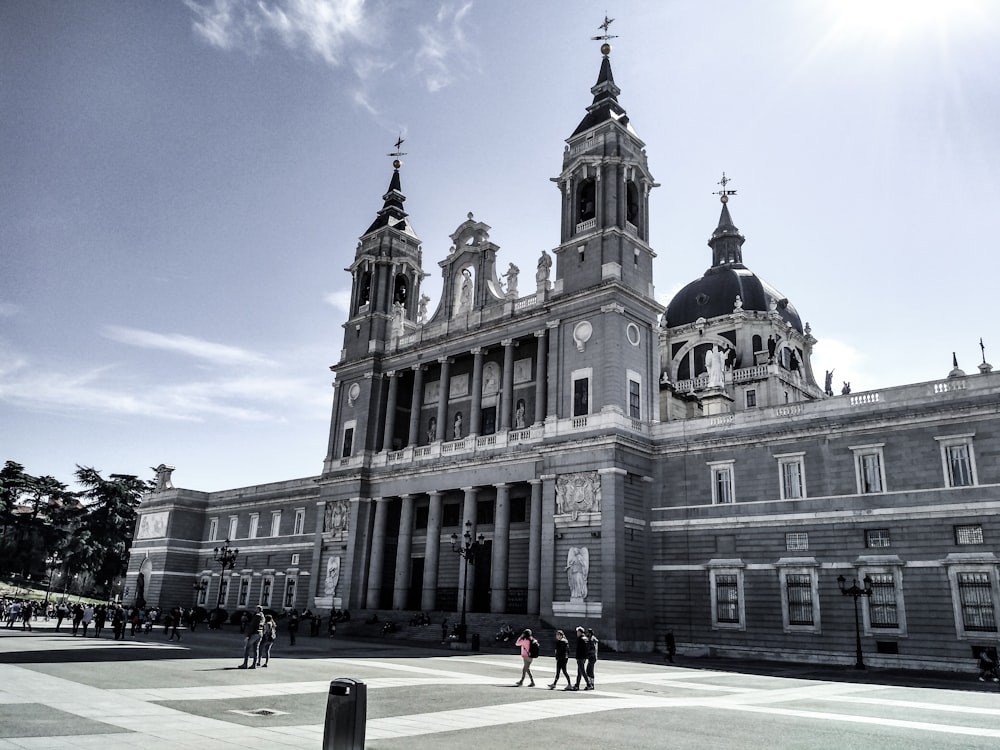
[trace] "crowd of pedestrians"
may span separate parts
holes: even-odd
[[[551,691],[559,685],[560,677],[565,677],[566,683],[565,691],[579,691],[581,682],[584,684],[584,690],[595,690],[595,669],[598,658],[599,641],[592,628],[576,627],[576,640],[574,646],[574,654],[577,666],[576,681],[572,681],[567,670],[570,644],[563,630],[556,631],[554,654],[556,662],[556,670],[553,680],[548,686]],[[519,648],[522,661],[521,678],[514,684],[519,687],[524,684],[525,679],[529,680],[528,687],[534,687],[535,683],[531,670],[532,663],[540,654],[541,646],[530,629],[525,629],[517,639],[515,645]]]

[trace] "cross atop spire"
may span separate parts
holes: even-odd
[[[387,154],[389,156],[394,158],[393,167],[398,170],[400,168],[401,164],[399,157],[406,155],[406,153],[400,151],[400,147],[406,141],[399,135],[394,145],[395,147],[395,151]]]
[[[721,185],[722,189],[713,193],[720,196],[720,200],[723,204],[727,203],[730,196],[735,196],[737,192],[735,189],[731,190],[727,189],[727,186],[732,180],[726,176],[726,172],[723,172],[721,180],[716,184]]]
[[[612,35],[608,33],[610,25],[614,22],[615,19],[610,19],[606,13],[603,23],[598,26],[603,32],[603,34],[591,37],[592,40],[598,41],[602,41],[601,50],[602,54],[606,57],[611,53],[611,45],[608,43],[610,39],[617,38],[618,35]]]

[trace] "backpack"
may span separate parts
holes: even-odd
[[[529,645],[529,655],[532,659],[539,657],[540,648],[539,643],[536,639],[532,638]]]

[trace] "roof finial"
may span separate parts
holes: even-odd
[[[398,170],[401,166],[400,157],[406,155],[406,153],[400,151],[400,147],[405,142],[400,133],[394,145],[396,150],[386,155],[394,157],[393,164],[394,169]]]
[[[735,190],[729,190],[725,187],[731,182],[731,179],[727,177],[725,172],[723,172],[721,180],[717,184],[721,185],[722,189],[713,193],[720,196],[720,201],[724,204],[728,202],[729,196],[734,196],[738,192]]]
[[[609,18],[606,13],[603,23],[597,27],[601,29],[605,32],[601,35],[591,37],[592,40],[601,41],[603,42],[600,49],[603,56],[608,57],[612,49],[611,45],[607,42],[611,39],[615,38],[619,35],[611,35],[608,33],[610,25],[614,22],[615,19]]]
[[[985,365],[986,362],[985,353],[985,348],[984,343],[982,338],[981,336],[979,344],[981,349],[982,355],[982,361]]]

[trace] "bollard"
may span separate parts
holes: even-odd
[[[365,742],[367,687],[365,683],[349,678],[337,678],[330,683],[324,731],[323,750],[363,750]]]

